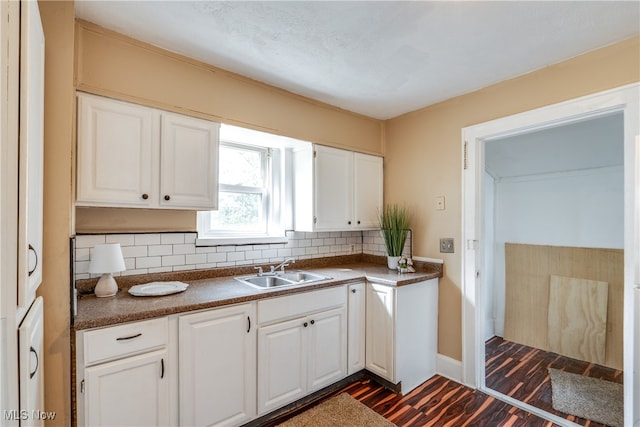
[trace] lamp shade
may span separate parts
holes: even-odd
[[[100,274],[105,273],[110,273],[124,271],[126,268],[122,253],[122,251],[119,243],[115,243],[111,244],[97,244],[94,248],[89,267],[89,273],[96,273]]]

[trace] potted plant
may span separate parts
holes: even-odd
[[[381,212],[378,213],[378,219],[387,252],[388,267],[393,270],[397,269],[399,259],[401,258],[407,236],[410,226],[410,217],[407,209],[396,204],[384,206]]]

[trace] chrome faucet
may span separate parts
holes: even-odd
[[[276,266],[270,266],[270,272],[275,274],[278,269],[282,269],[281,270],[283,274],[285,271],[285,267],[290,265],[290,263],[295,263],[295,258],[286,258],[284,261]]]

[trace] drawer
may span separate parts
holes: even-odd
[[[165,317],[137,322],[83,332],[83,339],[78,341],[83,342],[84,358],[84,365],[87,366],[105,361],[141,353],[160,348],[165,347],[168,341],[168,318]]]
[[[301,293],[258,301],[257,312],[258,310],[257,320],[260,325],[302,316],[330,308],[340,306],[346,305],[347,293],[344,285],[319,290]]]

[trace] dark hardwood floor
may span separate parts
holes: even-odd
[[[499,337],[494,337],[485,344],[486,386],[492,389],[546,411],[587,427],[602,427],[602,424],[556,411],[552,408],[551,384],[548,372],[549,367],[573,373],[620,383],[623,381],[623,372],[621,371],[574,359],[504,340]]]
[[[484,393],[438,375],[436,375],[404,396],[392,392],[370,379],[357,380],[323,399],[322,401],[344,391],[398,426],[441,426],[462,427],[467,426],[490,427],[502,426],[551,427],[555,424],[512,406]],[[572,359],[503,340],[497,336],[486,342],[486,383],[490,388],[587,427],[603,427],[599,423],[554,411],[551,405],[551,388],[547,371],[548,367],[622,383],[622,372],[593,364]],[[279,419],[271,421],[265,426],[275,426],[307,409],[306,407]]]
[[[367,406],[371,408],[398,426],[453,426],[457,427],[470,426],[529,426],[533,427],[544,426],[553,426],[554,424],[498,400],[481,392],[464,386],[441,376],[436,375],[408,394],[403,396],[390,392],[373,381],[363,380],[350,385],[343,390]]]
[[[481,392],[467,387],[438,375],[436,375],[411,392],[403,396],[396,394],[370,379],[361,379],[326,397],[323,401],[344,391],[398,426],[450,426],[454,427],[473,426],[485,427],[505,426],[550,427],[554,424],[498,400]],[[271,427],[275,426],[307,409],[306,407],[284,417],[263,425]]]

